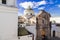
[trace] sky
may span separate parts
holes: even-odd
[[[60,0],[17,0],[17,6],[19,10],[18,12],[18,16],[25,14],[23,13],[25,8],[29,8],[27,7],[29,6],[34,10],[35,14],[38,14],[39,11],[42,10],[42,9],[51,14],[51,16],[54,16],[52,17],[56,16],[60,16]]]

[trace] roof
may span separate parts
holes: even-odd
[[[18,28],[19,32],[18,30],[18,36],[22,36],[31,34],[33,33],[31,33],[24,28],[26,27],[20,27]]]
[[[44,13],[49,15],[51,18],[51,15],[47,12],[45,10],[40,10],[38,15],[37,13],[37,17],[38,16],[40,15],[41,17],[43,13],[44,15]]]

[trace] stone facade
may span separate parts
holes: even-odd
[[[32,10],[29,6],[29,8],[24,10],[23,20],[24,18],[25,20],[26,21],[22,21],[26,24],[26,29],[31,32],[32,33],[33,33],[35,38],[34,39],[34,40],[38,39],[36,40],[40,39],[39,40],[41,39],[41,35],[44,34],[49,38],[50,38],[51,33],[50,35],[51,30],[50,25],[50,19],[51,15],[45,11],[43,10],[41,10],[36,16],[34,13],[33,8]],[[40,32],[43,30],[44,30],[44,33]],[[34,30],[31,30],[32,28]],[[20,21],[19,19],[18,21]],[[20,15],[20,17],[21,17],[21,16]],[[21,18],[21,20],[22,20],[22,19]],[[27,27],[28,27],[28,28],[27,29]],[[34,33],[34,31],[35,31],[35,32]],[[47,34],[47,32],[48,32],[48,33]],[[29,30],[29,29],[30,29],[30,30]]]
[[[42,36],[44,35],[48,37],[49,39],[50,37],[50,30],[51,32],[50,27],[50,14],[46,12],[43,10],[41,10],[37,16],[36,19],[36,29],[37,33],[36,31],[37,36],[36,39],[38,40],[42,40]]]
[[[28,25],[34,25],[36,23],[36,19],[33,9],[29,7],[30,8],[25,9],[24,11],[24,15],[23,16],[19,16],[18,20],[19,22],[23,22],[27,24]]]

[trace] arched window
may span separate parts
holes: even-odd
[[[2,4],[6,4],[6,0],[2,0]]]

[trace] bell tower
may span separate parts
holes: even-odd
[[[43,39],[48,40],[46,39],[50,40],[51,38],[51,26],[50,19],[51,15],[47,12],[43,10],[42,9],[36,17],[36,40],[45,40]]]
[[[28,18],[30,18],[35,15],[33,10],[29,5],[28,8],[27,7],[24,11],[24,15]]]
[[[18,0],[0,0],[0,5],[4,5],[11,6],[15,6],[16,8],[16,1]]]

